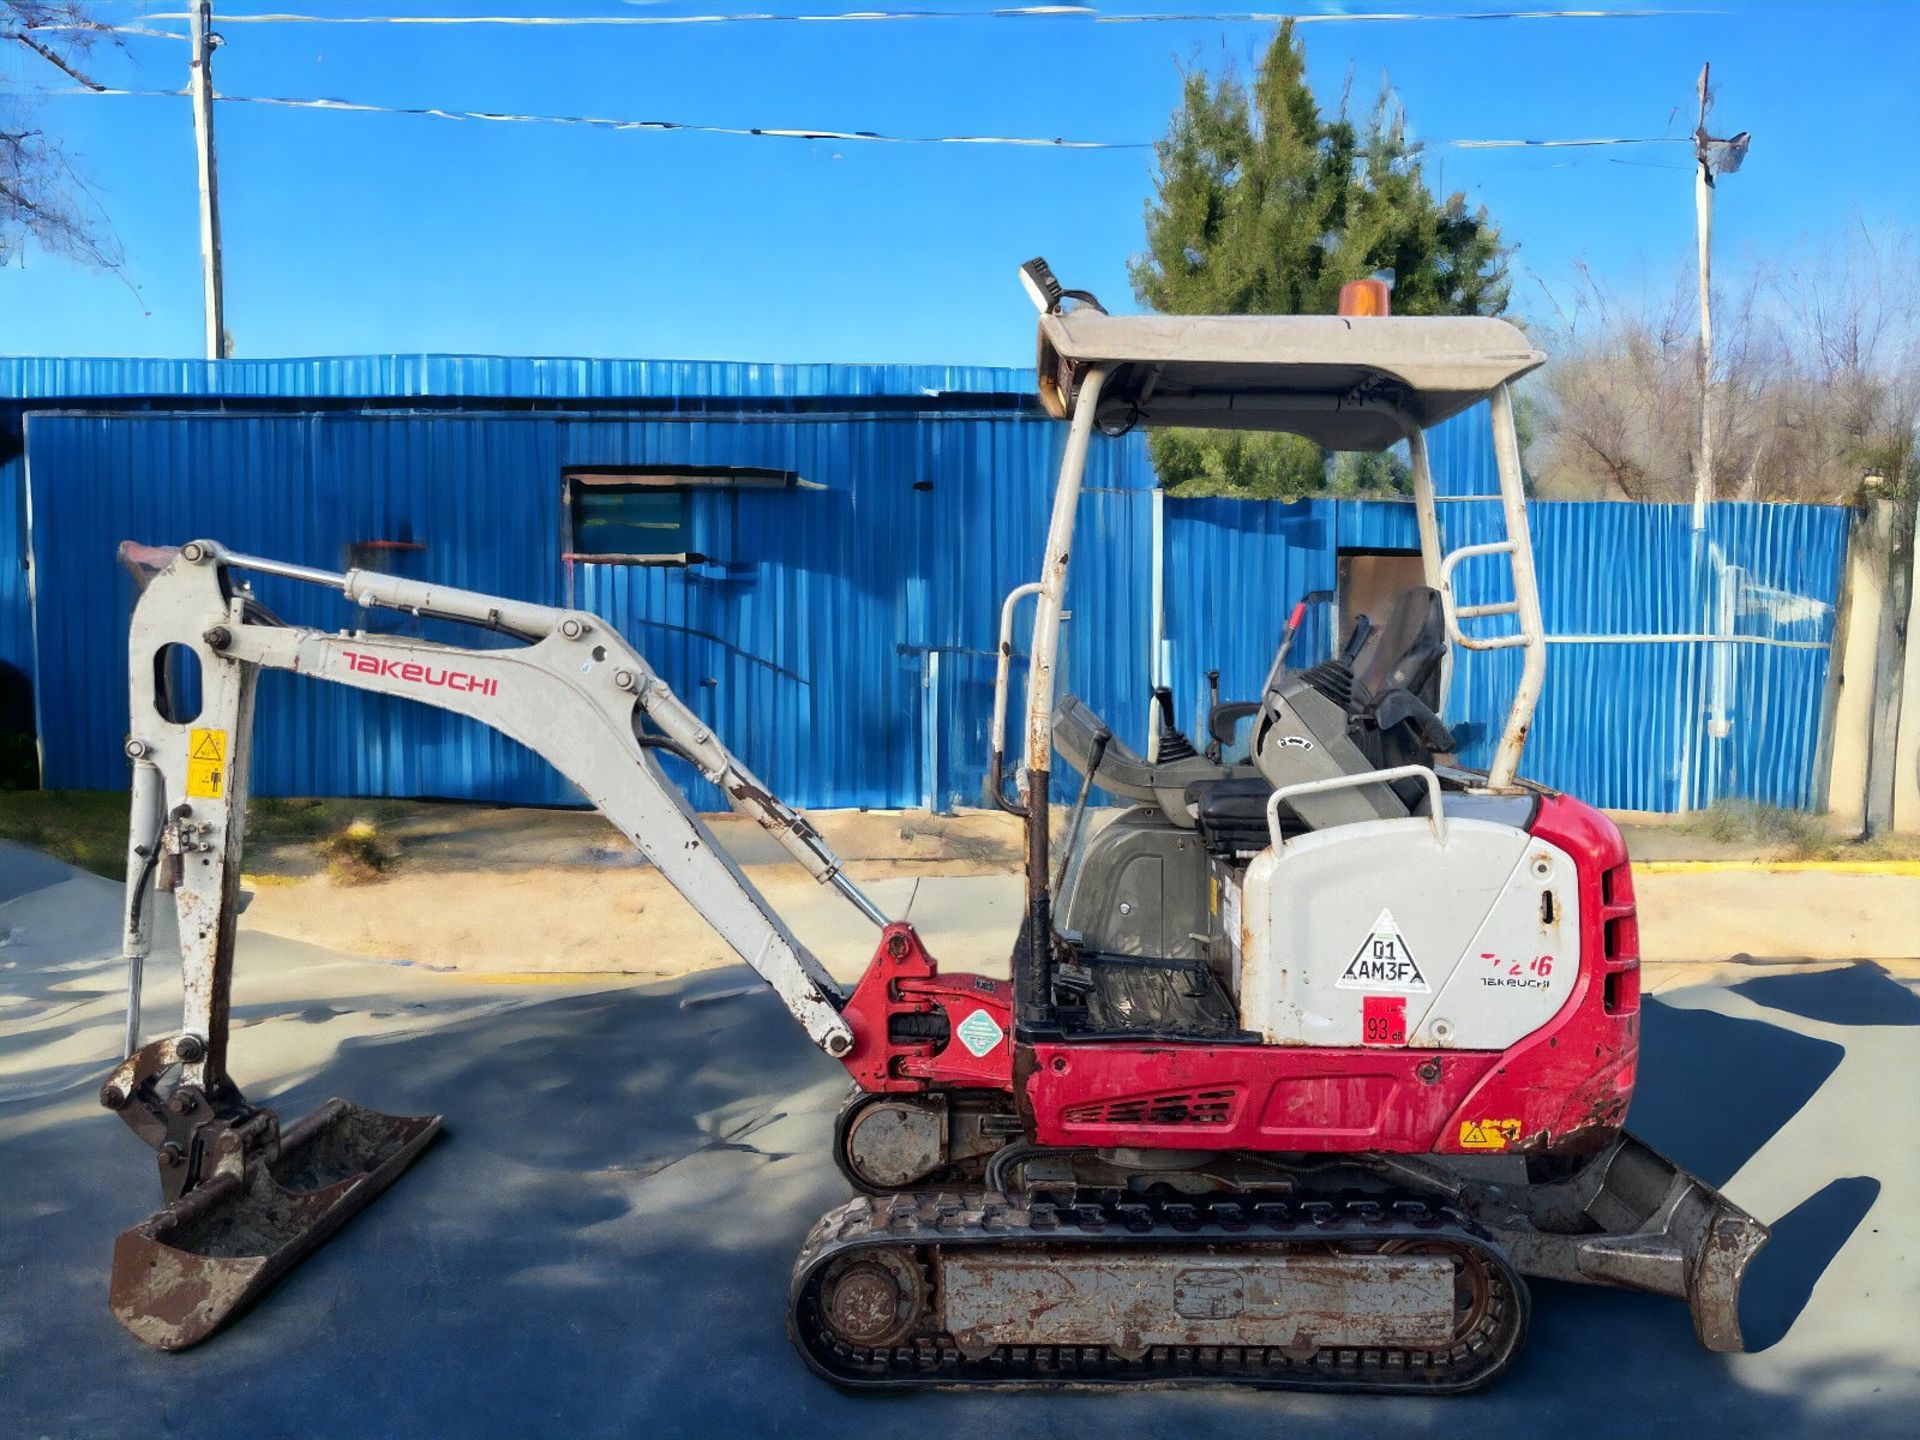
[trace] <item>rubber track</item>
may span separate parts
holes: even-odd
[[[1524,1341],[1529,1307],[1528,1289],[1500,1251],[1458,1214],[1420,1201],[1203,1202],[1150,1201],[1108,1196],[1022,1205],[998,1194],[922,1193],[856,1197],[819,1219],[796,1260],[790,1290],[789,1333],[813,1370],[837,1384],[853,1388],[1015,1386],[1234,1385],[1358,1393],[1456,1394],[1484,1385],[1508,1368]],[[1273,1244],[1276,1249],[1352,1245],[1373,1248],[1397,1241],[1458,1246],[1479,1255],[1488,1276],[1488,1304],[1480,1326],[1445,1351],[1328,1347],[1305,1359],[1290,1359],[1277,1347],[1157,1346],[1139,1359],[1126,1359],[1101,1346],[1003,1346],[976,1360],[963,1357],[948,1334],[931,1332],[880,1350],[852,1346],[829,1333],[820,1314],[819,1291],[828,1267],[836,1258],[861,1249],[905,1249],[930,1278],[934,1251],[961,1246],[1042,1246],[1053,1243],[1176,1246]]]

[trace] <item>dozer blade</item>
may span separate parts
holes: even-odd
[[[1506,1193],[1490,1206],[1486,1196],[1465,1197],[1504,1243],[1522,1274],[1647,1291],[1687,1302],[1697,1338],[1709,1351],[1733,1352],[1745,1349],[1739,1319],[1739,1292],[1748,1265],[1769,1239],[1769,1229],[1707,1184],[1624,1131],[1566,1182],[1531,1187],[1521,1204],[1527,1215],[1519,1225],[1494,1213],[1515,1198]]]
[[[374,1199],[422,1152],[442,1126],[441,1116],[392,1116],[333,1099],[283,1132],[278,1143],[250,1155],[240,1173],[222,1171],[116,1239],[109,1303],[119,1321],[142,1342],[170,1351],[188,1348],[210,1336]]]

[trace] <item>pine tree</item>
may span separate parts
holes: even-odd
[[[1419,152],[1405,141],[1403,113],[1390,90],[1384,90],[1362,130],[1345,113],[1324,120],[1305,77],[1305,56],[1290,20],[1281,24],[1249,88],[1230,72],[1214,83],[1204,73],[1189,72],[1167,136],[1157,144],[1157,191],[1146,207],[1147,250],[1129,266],[1136,297],[1154,311],[1179,314],[1332,314],[1344,282],[1390,271],[1395,313],[1411,315],[1500,314],[1507,303],[1506,248],[1483,208],[1470,211],[1462,193],[1438,201],[1426,185]],[[1407,490],[1405,465],[1369,457],[1344,457],[1337,465],[1300,437],[1157,430],[1150,445],[1162,482],[1178,493],[1288,498],[1314,493]]]

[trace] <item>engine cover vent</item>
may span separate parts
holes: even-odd
[[[1240,1092],[1237,1087],[1126,1097],[1069,1107],[1064,1111],[1063,1119],[1066,1124],[1121,1125],[1217,1126],[1231,1124]]]

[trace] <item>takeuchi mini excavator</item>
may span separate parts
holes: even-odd
[[[1457,1393],[1487,1383],[1514,1362],[1528,1327],[1530,1276],[1622,1287],[1686,1301],[1702,1345],[1739,1350],[1738,1286],[1766,1228],[1622,1129],[1635,1081],[1641,1011],[1633,879],[1619,831],[1595,809],[1517,778],[1546,659],[1509,386],[1544,358],[1496,318],[1393,318],[1363,281],[1352,315],[1302,317],[1114,317],[1033,261],[1021,273],[1039,308],[1039,398],[1068,428],[1038,579],[1010,593],[1002,610],[990,773],[993,801],[1025,826],[1025,911],[1006,979],[942,972],[917,933],[865,897],[806,819],[772,796],[601,617],[359,570],[340,574],[236,554],[205,538],[172,549],[122,548],[145,584],[130,626],[132,812],[124,934],[130,981],[126,1054],[101,1096],[157,1154],[164,1207],[118,1238],[111,1308],[141,1341],[176,1350],[208,1337],[390,1183],[435,1136],[439,1116],[395,1117],[336,1100],[285,1128],[229,1077],[228,1022],[255,682],[268,666],[477,718],[544,756],[625,834],[772,988],[813,1043],[853,1079],[831,1143],[855,1195],[815,1224],[792,1269],[788,1330],[808,1365],[840,1386],[1233,1384],[1360,1392]],[[1094,437],[1156,424],[1294,432],[1335,451],[1407,447],[1426,581],[1312,665],[1276,659],[1260,695],[1215,702],[1198,747],[1165,717],[1144,756],[1056,683],[1076,506]],[[663,753],[687,761],[878,927],[876,952],[849,992],[778,919],[661,770]],[[1489,401],[1504,539],[1444,550],[1423,432]],[[333,588],[349,602],[489,629],[494,649],[284,625],[252,592],[249,575]],[[1461,768],[1442,716],[1453,647],[1520,651],[1518,686],[1486,773]],[[139,989],[157,892],[177,909],[185,1011],[178,1031],[141,1043]],[[1016,766],[1003,744],[1016,605],[1034,608]],[[1511,581],[1504,600],[1457,604],[1455,569],[1477,555]],[[184,714],[167,649],[193,651],[201,673],[199,712]],[[1271,626],[1288,597],[1244,594],[1245,624]]]

